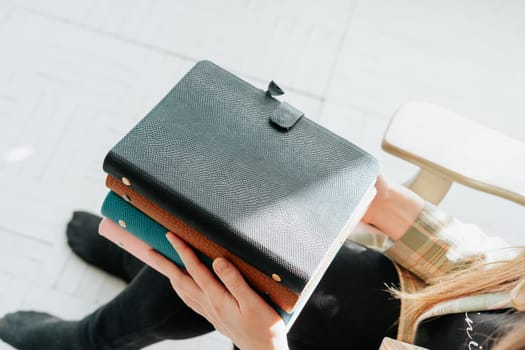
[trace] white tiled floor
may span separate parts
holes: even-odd
[[[178,1],[164,0],[76,1],[0,0],[0,314],[21,308],[45,310],[66,318],[79,318],[118,293],[123,284],[83,263],[68,250],[62,233],[72,210],[80,208],[97,212],[105,192],[101,164],[106,151],[167,92],[170,87],[199,59],[210,59],[262,87],[272,78],[283,86],[291,103],[300,107],[308,116],[365,148],[383,160],[385,172],[401,182],[411,176],[416,168],[380,152],[380,141],[390,116],[401,103],[420,98],[446,106],[525,142],[525,65],[525,5],[520,1],[497,1],[335,0],[331,1],[281,0]],[[442,206],[463,219],[478,224],[488,231],[500,233],[513,243],[525,243],[519,222],[523,222],[524,208],[456,185]],[[197,340],[157,345],[151,348],[210,349],[229,349],[229,343],[216,334]]]

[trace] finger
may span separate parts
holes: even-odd
[[[218,304],[224,303],[225,295],[228,294],[226,289],[222,285],[215,277],[208,267],[203,264],[191,248],[178,237],[172,233],[168,233],[166,236],[168,240],[172,245],[179,255],[185,266],[188,273],[194,280],[201,290],[212,300]]]
[[[203,306],[208,302],[202,299],[207,298],[202,291],[190,276],[175,264],[156,251],[152,250],[149,253],[151,266],[163,274],[170,279],[171,285],[175,292],[185,304],[197,313],[209,319],[209,315],[207,315]]]
[[[148,253],[148,264],[156,270],[165,276],[170,280],[173,287],[179,296],[182,293],[195,296],[194,298],[203,293],[192,278],[179,267],[171,261],[152,249]]]
[[[192,295],[185,293],[179,292],[180,288],[179,286],[172,283],[172,286],[175,292],[184,303],[186,305],[194,311],[199,314],[208,318],[205,312],[205,307],[198,301],[193,298]]]
[[[237,301],[241,307],[244,305],[249,305],[255,300],[261,299],[258,294],[248,285],[237,268],[227,260],[223,258],[216,258],[213,263],[213,268],[217,275],[224,285]]]
[[[166,258],[161,254],[152,249],[147,252],[147,262],[149,266],[150,266],[162,274],[170,279],[179,277],[182,272],[182,270],[177,266],[173,262]]]

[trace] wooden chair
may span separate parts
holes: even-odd
[[[521,142],[443,108],[425,102],[412,102],[404,105],[395,113],[385,133],[382,144],[383,150],[420,167],[419,173],[406,185],[431,203],[439,204],[450,188],[453,181],[487,193],[502,197],[525,206],[525,143]]]
[[[406,185],[425,199],[436,205],[440,203],[454,182],[525,205],[525,143],[521,142],[443,108],[425,102],[411,102],[401,107],[394,115],[385,133],[382,144],[383,150],[416,165],[420,168],[418,174]],[[392,339],[385,339],[380,350],[401,349],[423,349],[409,344],[402,343]],[[377,235],[367,239],[373,243],[381,243],[381,237]]]

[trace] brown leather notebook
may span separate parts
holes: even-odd
[[[180,237],[195,249],[212,259],[219,257],[225,257],[235,265],[240,271],[248,282],[256,289],[264,292],[272,302],[286,312],[291,314],[300,296],[279,283],[279,276],[268,276],[244,261],[221,246],[207,238],[179,219],[173,216],[144,197],[130,188],[120,181],[108,175],[106,179],[106,186],[142,212],[170,231],[176,234]]]

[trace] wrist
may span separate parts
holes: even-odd
[[[282,323],[282,328],[272,332],[268,333],[259,333],[259,336],[250,336],[239,339],[239,344],[236,345],[242,350],[289,350],[288,345],[287,339],[286,332],[284,328],[284,323]]]
[[[368,222],[376,227],[395,240],[399,239],[408,229],[413,223],[423,209],[425,202],[422,198],[410,190],[400,185],[392,185],[384,182],[381,189],[371,205],[374,206],[372,215],[369,218]]]

